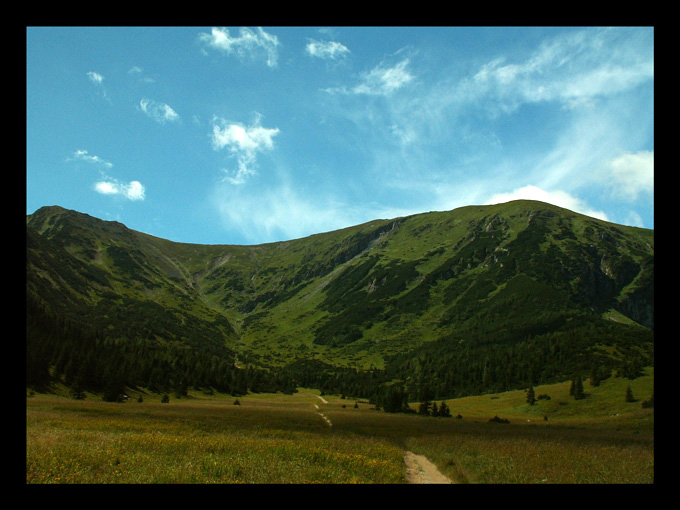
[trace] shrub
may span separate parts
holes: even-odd
[[[497,416],[493,417],[495,418],[489,419],[489,423],[495,423],[508,424],[511,422],[507,419],[500,418]]]

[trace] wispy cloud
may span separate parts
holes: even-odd
[[[223,184],[215,188],[212,200],[220,219],[226,230],[237,231],[248,243],[256,243],[288,240],[302,237],[315,233],[333,230],[354,224],[356,219],[349,208],[340,205],[327,197],[318,197],[312,198],[303,195],[295,187],[285,183],[277,182],[259,189],[257,193],[241,193],[237,188]]]
[[[145,98],[140,101],[140,108],[142,112],[157,122],[163,124],[167,122],[179,122],[180,117],[175,110],[165,103],[158,102]]]
[[[340,43],[335,41],[324,41],[310,40],[310,42],[306,45],[305,50],[308,55],[325,60],[329,59],[332,60],[336,60],[344,58],[351,53],[347,47]]]
[[[73,155],[73,159],[82,161],[94,164],[103,166],[107,168],[112,168],[113,164],[95,155],[90,155],[87,150],[76,150]]]
[[[642,151],[634,153],[626,153],[612,160],[609,166],[613,191],[616,195],[620,196],[629,201],[635,201],[642,194],[652,194],[654,190],[654,152],[650,151]]]
[[[361,83],[355,86],[352,90],[355,94],[384,95],[389,94],[401,88],[413,80],[414,76],[407,70],[409,59],[404,59],[393,66],[389,67],[381,65],[377,66],[363,75]]]
[[[376,96],[388,96],[413,81],[415,77],[408,68],[410,62],[410,58],[405,58],[393,65],[382,62],[368,71],[361,74],[359,82],[355,85],[349,88],[345,86],[328,88],[323,90],[330,94],[342,94]]]
[[[237,160],[238,168],[236,172],[224,171],[228,175],[224,178],[233,184],[243,184],[248,177],[256,173],[257,154],[266,151],[272,150],[274,145],[273,139],[279,132],[279,128],[265,128],[260,125],[260,116],[258,115],[253,125],[247,126],[240,123],[230,122],[217,117],[213,117],[212,145],[215,150],[227,149],[231,155]]]
[[[72,157],[67,159],[67,161],[75,160],[82,161],[95,166],[99,172],[101,180],[97,181],[93,186],[93,189],[100,194],[111,195],[120,195],[127,199],[135,201],[145,199],[145,187],[138,181],[134,180],[126,184],[119,181],[109,176],[103,169],[109,170],[113,167],[112,163],[95,155],[90,155],[88,151],[80,149],[75,151]]]
[[[258,58],[262,56],[266,57],[266,62],[269,67],[276,67],[278,60],[278,48],[280,44],[277,37],[264,31],[260,26],[254,31],[248,28],[240,28],[238,36],[231,36],[228,29],[213,27],[210,34],[204,33],[200,33],[198,37],[201,42],[205,43],[208,48],[222,51],[228,54],[234,54],[241,58]]]
[[[155,83],[155,79],[145,76],[144,76],[142,67],[137,66],[133,66],[128,70],[128,74],[132,76],[136,76],[139,77],[140,81],[147,83]]]
[[[654,74],[653,39],[650,33],[620,29],[602,29],[598,30],[582,30],[548,40],[527,58],[515,60],[502,55],[482,66],[469,83],[468,92],[478,98],[493,99],[496,105],[505,112],[513,111],[522,104],[550,101],[557,101],[567,108],[589,103],[602,97],[614,95],[652,79]]]
[[[91,71],[86,73],[86,74],[89,79],[95,86],[101,94],[105,100],[110,101],[108,94],[103,84],[104,80],[104,76],[99,73],[94,71]]]
[[[96,85],[102,85],[104,80],[104,77],[100,74],[96,72],[92,71],[86,73],[89,79]]]
[[[632,199],[650,195],[653,190],[653,153],[634,152],[650,139],[649,102],[641,102],[631,93],[654,82],[653,32],[622,29],[578,29],[557,33],[532,51],[499,53],[461,75],[461,67],[426,72],[426,63],[415,54],[389,65],[383,63],[368,71],[354,87],[329,90],[343,93],[332,111],[350,120],[363,136],[355,138],[373,146],[364,150],[371,158],[366,170],[386,187],[408,194],[403,203],[416,201],[430,209],[503,200],[513,197],[541,200],[599,218],[613,217],[615,211],[600,205],[592,207],[606,193]],[[411,64],[419,64],[417,87],[409,87],[409,94],[392,94],[389,101],[369,103],[363,101],[347,102],[349,95],[387,95],[414,83],[416,77]],[[506,128],[514,121],[523,127],[511,131]],[[540,113],[540,122],[535,122],[527,113]]]

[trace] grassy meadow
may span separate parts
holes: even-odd
[[[569,394],[570,382],[536,387],[536,395],[550,395],[530,407],[522,390],[446,401],[453,418],[438,418],[380,412],[364,401],[324,395],[314,390],[301,389],[296,395],[258,394],[237,397],[189,392],[189,397],[161,403],[159,395],[143,394],[143,402],[136,402],[136,392],[124,403],[106,403],[94,394],[80,401],[56,394],[37,394],[27,397],[26,480],[28,484],[195,484],[218,483],[279,484],[384,484],[407,483],[403,457],[406,449],[426,456],[456,483],[598,484],[603,483],[654,483],[654,412],[640,406],[653,393],[653,369],[647,368],[645,376],[632,381],[611,377],[596,388],[584,383],[587,399],[576,401]],[[629,385],[636,400],[628,403],[624,396]],[[488,422],[496,415],[510,423]]]

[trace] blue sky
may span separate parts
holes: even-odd
[[[26,163],[27,215],[46,205],[59,205],[173,241],[208,244],[253,244],[297,238],[382,218],[525,198],[541,200],[615,223],[654,228],[654,29],[650,27],[191,27],[27,27]]]

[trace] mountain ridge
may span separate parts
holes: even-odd
[[[57,206],[43,207],[27,217],[27,294],[52,314],[97,324],[105,336],[142,337],[151,342],[175,342],[227,356],[238,356],[259,367],[282,367],[303,359],[354,369],[385,368],[392,359],[400,359],[442,344],[448,353],[457,341],[482,346],[497,338],[500,343],[516,344],[571,331],[577,322],[583,328],[637,327],[633,337],[646,330],[654,337],[654,230],[612,224],[541,202],[517,201],[489,206],[468,206],[450,211],[422,213],[393,219],[382,219],[298,239],[253,245],[206,245],[169,241]]]

